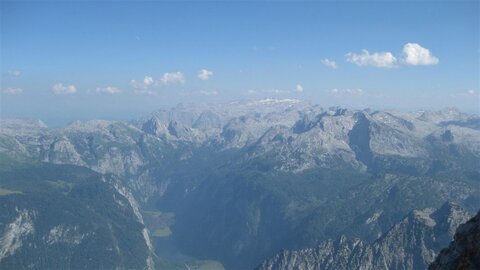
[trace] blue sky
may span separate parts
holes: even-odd
[[[37,117],[51,123],[62,123],[77,119],[129,119],[162,107],[184,102],[222,102],[236,99],[279,98],[295,98],[308,100],[326,106],[337,105],[358,108],[369,107],[407,110],[432,109],[453,106],[469,112],[479,112],[480,40],[479,1],[382,2],[378,1],[344,2],[157,2],[153,1],[127,2],[17,2],[1,1],[1,117]]]

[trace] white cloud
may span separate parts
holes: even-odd
[[[408,65],[433,65],[438,64],[439,60],[437,57],[433,56],[431,52],[427,49],[423,47],[416,43],[408,43],[404,45],[403,50],[403,63],[407,64]]]
[[[370,54],[367,49],[363,49],[361,54],[349,53],[345,55],[347,61],[355,64],[358,66],[370,66],[384,68],[391,68],[396,66],[397,60],[391,52],[377,52]]]
[[[181,83],[181,84],[185,83],[185,77],[183,73],[181,72],[173,72],[169,73],[164,73],[160,79],[161,83],[166,84],[170,84]]]
[[[7,95],[17,95],[22,93],[23,91],[23,89],[19,88],[7,88],[3,90],[3,93]]]
[[[295,88],[295,91],[298,92],[303,92],[304,90],[303,86],[299,84],[297,84]]]
[[[371,66],[384,68],[388,68],[397,67],[397,63],[404,65],[434,65],[439,63],[439,59],[433,55],[429,50],[416,43],[408,43],[403,46],[403,54],[400,58],[400,61],[397,61],[397,58],[390,52],[377,52],[370,54],[367,49],[362,50],[362,54],[351,53],[347,53],[345,56],[347,61],[355,64],[358,66]]]
[[[56,83],[58,84],[53,85],[52,90],[54,94],[73,94],[77,92],[77,90],[75,86],[73,85],[65,86],[61,83]]]
[[[133,88],[135,93],[157,94],[150,89],[155,86],[180,83],[181,84],[185,83],[185,75],[181,72],[173,72],[171,73],[165,73],[157,80],[150,76],[145,76],[143,80],[139,81],[131,79],[130,83]]]
[[[470,95],[475,95],[476,94],[475,90],[472,89],[468,89],[470,90],[467,90],[467,94]]]
[[[143,80],[143,85],[144,83],[147,87],[148,86],[154,83],[154,81],[152,77],[146,76],[145,76]]]
[[[108,86],[106,87],[97,87],[96,90],[97,93],[102,93],[113,94],[120,93],[121,91],[121,90],[115,87]]]
[[[361,96],[365,93],[364,92],[363,90],[358,88],[350,89],[340,89],[334,88],[329,90],[328,89],[328,93],[333,96],[336,97],[355,96]]]
[[[213,76],[213,72],[206,69],[201,69],[198,73],[198,75],[197,75],[200,80],[206,80],[210,79],[211,76]]]
[[[322,61],[321,59],[321,63],[324,65],[333,69],[337,69],[338,67],[337,63],[335,61],[327,59],[323,59]]]
[[[153,78],[149,76],[145,76],[143,80],[141,81],[137,81],[132,79],[130,83],[135,90],[137,92],[141,92],[147,89],[154,84],[154,82]]]

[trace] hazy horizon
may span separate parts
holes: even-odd
[[[28,115],[22,116],[16,116],[14,115],[10,116],[0,115],[0,119],[20,119],[39,120],[51,128],[61,128],[69,125],[77,121],[84,122],[95,120],[117,121],[128,122],[148,116],[160,110],[169,110],[179,106],[211,106],[228,104],[234,102],[251,102],[269,99],[272,98],[261,98],[257,99],[237,99],[228,101],[212,102],[182,102],[171,105],[161,105],[155,109],[143,112],[139,112],[125,113],[118,115],[105,116],[97,117],[93,115],[91,117],[79,115],[72,115],[64,117],[50,118],[48,117],[44,118],[36,117],[35,115],[32,117]],[[405,109],[391,108],[359,107],[322,104],[299,99],[295,99],[301,102],[306,102],[312,105],[317,105],[325,109],[333,108],[337,107],[352,110],[370,110],[374,111],[378,110],[387,111],[410,112],[425,111],[437,111],[449,109],[455,109],[463,113],[474,115],[479,115],[479,112],[474,111],[462,110],[459,108],[451,106],[434,109],[424,109],[420,108],[416,109]],[[280,101],[288,99],[277,99],[273,98],[273,100]]]

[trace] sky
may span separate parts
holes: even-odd
[[[480,10],[479,1],[426,1],[264,2],[250,1],[246,2],[92,1],[57,2],[34,1],[2,1],[0,5],[0,62],[1,82],[0,117],[24,117],[40,119],[51,125],[64,124],[74,120],[100,119],[127,120],[147,114],[157,109],[191,102],[214,103],[243,99],[290,98],[305,100],[327,107],[334,106],[381,109],[416,110],[456,107],[465,112],[480,113]]]

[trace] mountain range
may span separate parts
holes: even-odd
[[[1,238],[0,265],[18,265],[24,256],[41,257],[45,254],[32,255],[26,244],[48,246],[48,233],[53,229],[68,231],[59,234],[71,242],[92,229],[93,224],[85,224],[68,216],[58,215],[58,221],[49,223],[40,217],[63,211],[61,207],[51,210],[22,205],[24,201],[41,199],[48,196],[25,191],[38,184],[39,188],[64,200],[78,200],[75,183],[87,183],[78,172],[84,170],[94,175],[88,180],[103,185],[100,197],[113,198],[108,213],[122,212],[115,219],[98,221],[103,216],[94,208],[87,210],[96,228],[107,228],[110,243],[119,257],[127,258],[111,225],[116,224],[138,238],[129,242],[142,254],[134,257],[143,259],[134,267],[115,260],[119,268],[184,268],[192,265],[233,269],[254,268],[270,258],[312,256],[319,252],[348,253],[360,264],[379,265],[382,259],[393,269],[416,269],[432,261],[436,253],[451,240],[455,226],[478,211],[480,202],[480,117],[454,110],[402,112],[382,110],[353,110],[342,108],[325,108],[302,101],[265,99],[211,105],[183,104],[128,122],[96,120],[74,123],[62,128],[48,128],[42,121],[26,119],[0,119],[1,189],[0,203],[4,209],[0,225]],[[15,187],[23,171],[50,168],[40,180],[33,172]],[[401,234],[420,241],[412,246],[399,240]],[[76,253],[73,245],[65,256],[72,263]],[[31,265],[45,269],[51,265],[32,260]],[[400,251],[406,256],[394,259],[387,253]],[[3,239],[23,239],[19,248],[10,248],[18,242]],[[84,192],[88,199],[100,203],[97,197]],[[453,221],[446,217],[453,212],[460,213]],[[11,226],[27,229],[10,231]],[[82,264],[90,261],[83,254]],[[55,175],[63,171],[67,176]],[[108,263],[98,259],[99,265]]]

